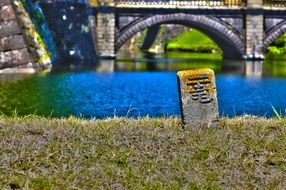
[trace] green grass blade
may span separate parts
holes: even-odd
[[[274,112],[277,118],[278,117],[280,119],[282,119],[281,115],[280,115],[276,109],[275,109],[273,105],[271,105]]]

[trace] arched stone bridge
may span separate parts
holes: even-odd
[[[244,57],[251,58],[260,58],[271,43],[281,35],[286,32],[286,2],[282,0],[187,0],[158,0],[102,0],[104,1],[89,0],[90,10],[90,26],[93,32],[93,37],[98,54],[102,57],[115,57],[117,52],[132,36],[141,31],[147,29],[151,30],[162,24],[181,24],[195,28],[206,34],[216,42],[222,49],[224,58],[231,59],[240,59]],[[149,39],[149,44],[151,44],[155,38],[156,31],[152,32],[145,37]],[[125,18],[129,18],[130,22],[126,22]]]
[[[117,51],[133,36],[138,32],[141,31],[150,26],[161,24],[179,24],[186,25],[191,27],[196,28],[203,32],[212,38],[222,49],[224,53],[228,58],[237,57],[241,57],[244,52],[244,44],[241,37],[239,33],[233,29],[227,26],[224,22],[220,20],[210,16],[196,15],[181,13],[176,13],[174,14],[156,15],[148,17],[145,17],[129,25],[124,29],[119,31],[116,37],[115,51]],[[228,48],[232,46],[234,48]]]

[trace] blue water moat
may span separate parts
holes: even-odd
[[[176,74],[177,70],[201,68],[211,68],[215,71],[220,115],[232,117],[246,114],[270,117],[275,115],[273,107],[284,116],[286,112],[286,58],[271,58],[261,62],[229,61],[222,61],[218,59],[205,59],[201,57],[177,58],[170,55],[168,57],[142,57],[134,59],[120,58],[116,61],[112,60],[105,60],[85,66],[79,66],[75,63],[64,68],[57,66],[51,72],[28,75],[10,74],[0,75],[0,112],[10,115],[16,112],[20,115],[34,114],[43,116],[62,117],[73,115],[88,118],[103,118],[117,116],[129,117],[148,116],[152,117],[173,116],[180,116],[177,80]]]

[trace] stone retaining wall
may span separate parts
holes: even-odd
[[[14,0],[13,1],[7,0],[1,0],[0,5],[0,73],[19,72],[33,72],[45,69],[50,68],[51,62],[49,55],[44,44],[41,39],[28,15],[25,10],[23,5],[20,1]]]

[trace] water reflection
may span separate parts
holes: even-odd
[[[221,73],[233,75],[242,75],[244,74],[245,66],[243,61],[239,60],[225,60],[221,61],[221,67],[217,70],[215,70],[215,72],[216,74]]]
[[[263,68],[264,66],[265,75],[279,77],[286,77],[286,55],[277,55],[279,56],[268,55],[267,57],[266,55],[266,60],[264,62]]]
[[[265,60],[256,61],[234,60],[222,60],[221,56],[216,54],[207,54],[192,53],[194,54],[186,53],[179,53],[179,57],[177,52],[171,52],[164,55],[150,54],[144,53],[138,54],[136,58],[132,59],[128,58],[127,60],[123,55],[120,55],[118,60],[114,62],[115,66],[115,71],[174,71],[191,69],[202,68],[210,68],[214,70],[217,74],[227,74],[242,75],[248,77],[260,79],[264,76],[279,77],[286,77],[286,55],[274,56],[266,56]]]
[[[244,62],[245,66],[245,75],[246,77],[259,79],[262,78],[263,72],[263,61],[246,61]]]
[[[100,72],[114,72],[115,70],[115,60],[111,59],[103,59],[101,60],[100,60],[96,66],[95,71]]]

